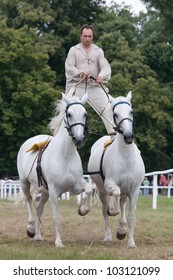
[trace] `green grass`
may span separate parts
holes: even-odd
[[[42,228],[43,242],[36,242],[26,236],[26,229],[28,216],[27,211],[25,206],[15,206],[13,202],[9,201],[0,201],[0,211],[1,215],[0,232],[0,260],[17,260],[21,259],[30,260],[77,260],[82,259],[94,260],[127,259],[131,260],[136,259],[173,259],[173,197],[169,198],[162,196],[158,197],[158,209],[152,210],[152,196],[146,197],[140,196],[138,202],[136,213],[137,221],[135,231],[135,240],[137,245],[137,249],[127,249],[127,237],[121,241],[116,239],[116,230],[118,226],[119,217],[110,217],[110,224],[114,240],[110,245],[103,242],[104,236],[104,225],[101,210],[101,208],[95,205],[87,216],[82,217],[77,214],[77,205],[75,197],[67,201],[59,201],[59,207],[61,214],[61,237],[65,247],[61,249],[56,248],[54,244],[55,240],[55,231],[49,203],[46,204],[45,210],[42,219],[43,226]]]

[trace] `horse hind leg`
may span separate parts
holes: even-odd
[[[34,240],[37,241],[42,241],[43,239],[41,235],[40,227],[41,223],[41,218],[44,208],[44,206],[47,201],[49,197],[49,193],[47,192],[42,192],[40,198],[39,203],[36,210],[37,210],[36,219],[35,235]]]
[[[29,217],[28,218],[28,223],[26,232],[29,237],[32,238],[35,236],[35,222],[33,213],[32,208],[32,197],[30,192],[30,188],[31,186],[29,182],[28,181],[26,182],[21,182],[22,191],[23,191],[26,201],[27,208]]]

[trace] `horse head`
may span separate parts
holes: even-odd
[[[127,97],[122,97],[122,96],[115,98],[114,98],[110,96],[110,102],[112,107],[114,123],[115,123],[116,127],[114,128],[115,130],[116,131],[124,136],[124,140],[126,144],[131,144],[133,141],[133,110],[131,105],[131,101],[132,95],[131,90],[127,95]]]
[[[70,98],[67,96],[63,94],[62,95],[63,100],[66,102],[65,117],[64,122],[65,120],[66,128],[67,130],[77,148],[79,148],[83,145],[85,138],[85,134],[87,130],[87,113],[84,107],[84,105],[86,102],[88,98],[88,94],[86,93],[80,100],[78,96],[74,96]]]

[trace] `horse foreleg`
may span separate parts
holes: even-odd
[[[108,198],[109,202],[108,201],[109,205],[108,210],[108,215],[111,216],[115,216],[119,214],[120,213],[119,210],[119,195],[112,195],[114,196],[109,196],[109,200]]]
[[[49,187],[50,202],[53,216],[54,223],[55,225],[56,235],[55,246],[60,248],[64,247],[64,246],[61,239],[60,234],[60,217],[58,209],[57,195],[55,191],[54,191]]]
[[[135,212],[136,210],[136,204],[138,196],[136,195],[134,195],[129,197],[129,212],[127,220],[129,229],[128,243],[128,247],[131,248],[135,248],[136,246],[134,239],[134,230],[136,222]]]
[[[36,227],[34,240],[37,241],[41,241],[43,240],[41,234],[40,228],[41,218],[44,208],[44,206],[47,201],[49,197],[48,191],[47,194],[45,191],[44,193],[42,192],[41,194],[39,203],[36,210],[37,210],[36,221]]]
[[[86,183],[85,188],[85,196],[83,200],[82,198],[81,204],[78,209],[78,214],[82,216],[86,215],[91,210],[92,204],[92,185],[90,183]]]
[[[126,202],[127,196],[121,196],[120,199],[120,205],[121,215],[120,220],[119,227],[117,231],[117,234],[116,235],[119,240],[123,240],[125,238],[127,229],[127,222],[125,212]]]
[[[104,194],[99,192],[99,197],[102,203],[102,212],[104,220],[105,226],[105,235],[104,242],[111,242],[113,241],[112,236],[109,225],[108,207],[107,195]]]
[[[113,216],[115,216],[119,214],[119,204],[120,190],[119,186],[116,185],[115,182],[109,179],[105,179],[105,184],[104,182],[105,189],[107,193],[110,197],[108,212],[108,215]],[[112,195],[112,199],[111,197]]]

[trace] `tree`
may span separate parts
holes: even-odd
[[[162,23],[162,27],[163,33],[164,34],[167,36],[167,40],[172,43],[173,41],[172,25],[173,17],[173,12],[172,14],[173,6],[173,0],[141,0],[148,6],[146,7],[150,10],[153,10],[154,7],[156,10],[157,15],[160,17],[160,22]]]
[[[0,127],[1,134],[0,139],[1,144],[0,149],[1,160],[0,163],[0,175],[16,174],[16,157],[18,149],[24,140],[36,134],[47,132],[47,124],[49,119],[52,114],[51,104],[58,96],[57,92],[54,87],[55,79],[55,74],[48,65],[48,56],[44,46],[38,40],[37,34],[35,29],[28,30],[27,25],[17,30],[7,27],[5,21],[0,21],[0,62],[0,70],[3,74],[0,78]]]
[[[65,91],[65,82],[64,63],[69,48],[79,42],[79,28],[84,23],[92,24],[94,28],[94,41],[104,49],[105,55],[112,67],[112,77],[108,85],[111,96],[126,95],[130,89],[133,95],[132,100],[136,118],[135,131],[135,138],[144,158],[147,172],[154,169],[171,168],[173,163],[172,134],[172,112],[173,108],[172,91],[173,87],[172,74],[172,50],[171,15],[169,11],[172,1],[142,1],[151,4],[156,10],[149,8],[147,15],[141,12],[139,16],[134,16],[127,7],[122,7],[116,4],[109,8],[104,5],[105,1],[99,0],[82,1],[76,0],[61,1],[31,0],[0,0],[0,13],[1,17],[0,26],[0,127],[0,176],[10,175],[16,175],[16,156],[18,148],[22,142],[33,135],[41,133],[47,133],[47,124],[52,113],[51,103],[56,99],[61,98],[60,91]],[[80,152],[85,171],[91,146],[101,135],[95,135],[105,133],[104,127],[100,119],[91,108],[87,107],[89,129],[92,133],[87,135],[86,143]],[[166,20],[166,13],[170,14]],[[157,5],[162,4],[162,9]]]

